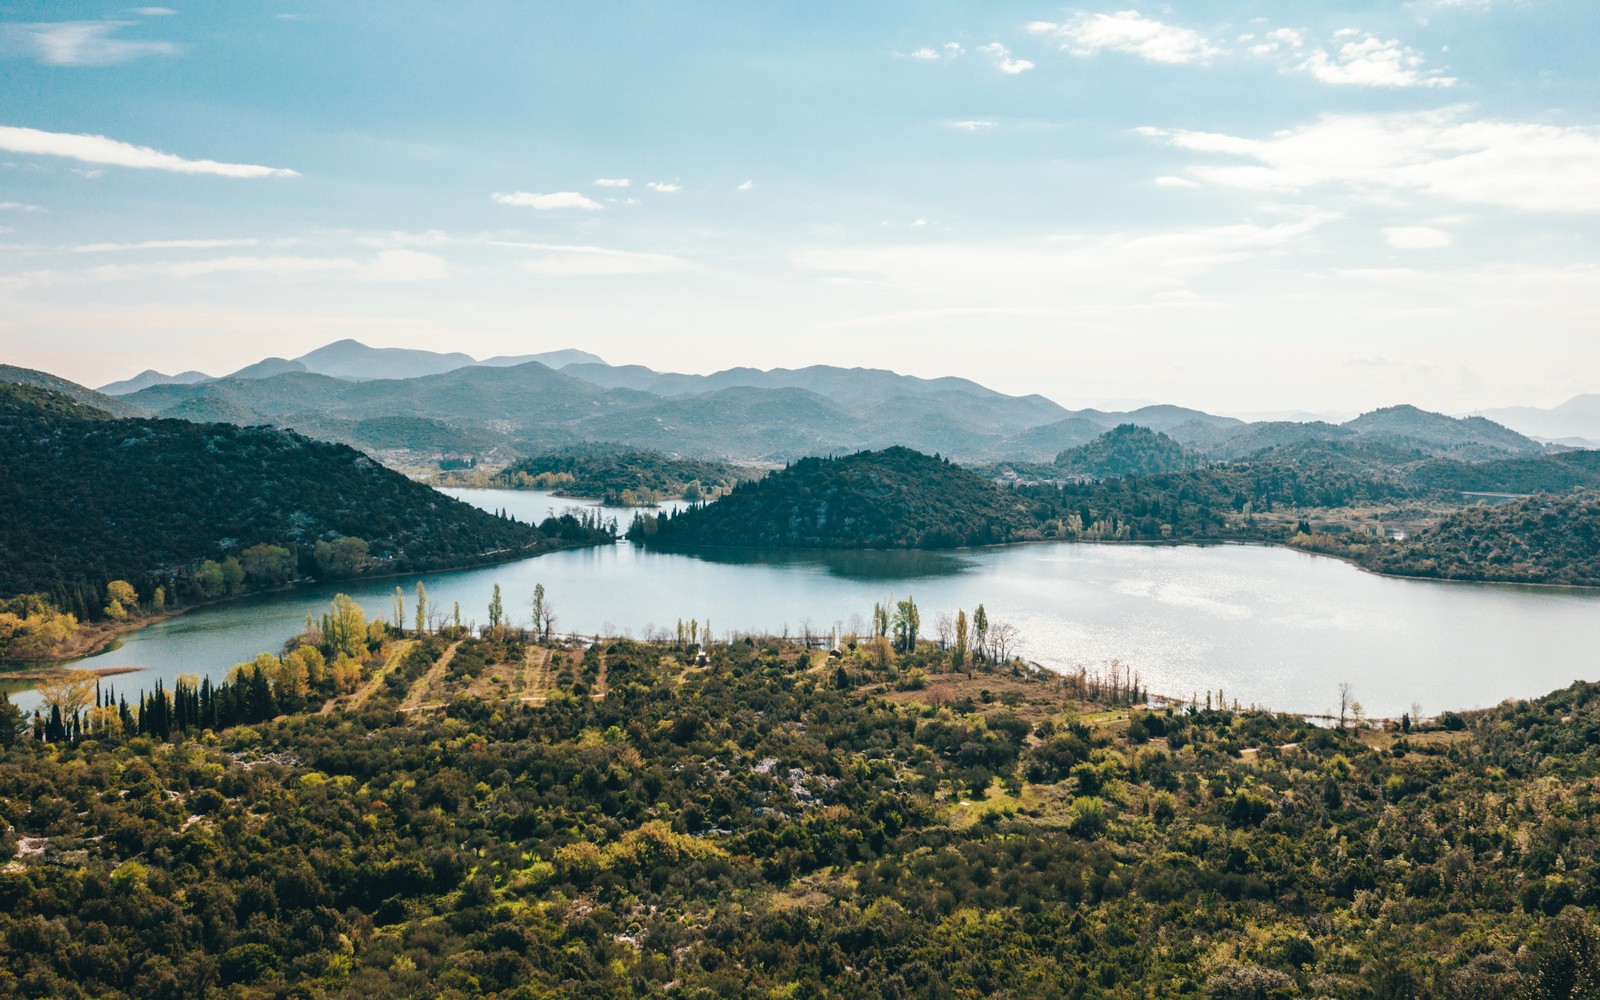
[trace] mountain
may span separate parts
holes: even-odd
[[[1481,411],[1476,415],[1495,421],[1526,435],[1549,440],[1578,439],[1588,442],[1600,442],[1600,393],[1580,394],[1553,408],[1522,407],[1508,407]]]
[[[1104,425],[1080,416],[1075,416],[1030,428],[1003,439],[991,448],[995,456],[1027,462],[1050,462],[1063,451],[1091,441],[1105,432]]]
[[[372,348],[352,339],[345,339],[324,346],[295,359],[306,371],[344,379],[402,379],[438,374],[476,363],[471,356],[460,352],[444,354],[423,350],[396,348]]]
[[[753,482],[742,483],[716,503],[657,518],[639,517],[629,536],[645,543],[667,546],[726,546],[776,548],[945,548],[999,543],[1038,536],[1036,524],[1022,500],[951,462],[900,447],[836,458],[808,458]]]
[[[139,409],[123,401],[50,374],[30,369],[0,364],[0,389],[6,386],[26,386],[46,390],[63,396],[91,408],[113,416],[128,417],[140,415]]]
[[[1123,424],[1084,445],[1061,452],[1055,459],[1055,463],[1063,472],[1094,476],[1098,478],[1157,474],[1193,468],[1201,462],[1198,457],[1167,435],[1135,424]]]
[[[198,371],[186,371],[171,376],[152,369],[148,369],[129,379],[110,383],[100,387],[98,391],[106,395],[117,396],[129,394],[153,385],[168,384],[188,385],[211,380],[213,377]]]
[[[1495,457],[1508,453],[1540,453],[1545,449],[1538,443],[1502,425],[1481,417],[1453,418],[1442,414],[1425,411],[1410,405],[1399,405],[1371,411],[1343,424],[1344,428],[1362,437],[1381,437],[1396,441],[1408,441],[1433,450],[1470,456]]]
[[[355,572],[414,572],[470,564],[592,539],[579,525],[538,528],[488,514],[384,468],[355,450],[274,428],[135,418],[115,419],[57,392],[0,383],[0,493],[0,596],[39,592],[81,617],[99,617],[108,581],[127,579],[146,597],[160,584],[172,603],[219,596],[198,573],[206,559],[219,563],[260,544],[282,547],[286,575],[309,574],[324,578]],[[342,538],[364,539],[367,553],[339,564],[322,561],[327,544]]]
[[[273,357],[248,365],[224,377],[235,380],[262,379],[293,372],[304,372],[308,370],[302,362]]]
[[[605,365],[603,359],[591,353],[575,349],[564,349],[548,352],[511,356],[496,356],[477,362],[480,366],[491,367],[511,367],[535,361],[558,370],[574,365],[584,364]]]

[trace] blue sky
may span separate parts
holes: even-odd
[[[4,359],[96,385],[150,367],[225,372],[266,355],[294,356],[336,338],[491,355],[581,346],[612,361],[678,370],[827,363],[968,376],[1010,392],[1041,392],[1069,406],[1156,399],[1225,411],[1357,410],[1404,400],[1454,412],[1510,403],[1552,404],[1600,386],[1600,88],[1592,52],[1600,10],[1591,0],[1439,0],[1345,3],[1276,2],[1067,7],[1050,4],[229,3],[165,8],[53,2],[0,5],[0,340]]]

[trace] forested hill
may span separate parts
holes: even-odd
[[[966,469],[902,446],[838,458],[808,458],[753,482],[742,484],[713,505],[685,510],[674,517],[638,518],[629,537],[654,544],[821,548],[942,548],[991,544],[1038,537],[1035,521],[1017,498]]]
[[[1463,508],[1404,541],[1384,547],[1372,563],[1380,571],[1412,576],[1515,582],[1600,586],[1600,493],[1592,490],[1558,495],[1542,494],[1494,506],[1475,505]]]
[[[0,597],[37,592],[81,618],[99,618],[112,579],[132,582],[144,602],[161,585],[168,604],[223,596],[252,586],[279,585],[289,578],[433,569],[584,541],[604,535],[585,525],[552,521],[540,528],[497,517],[394,473],[347,446],[318,442],[284,430],[171,420],[117,419],[48,390],[0,382],[0,553]]]
[[[1158,474],[1194,468],[1200,459],[1166,434],[1133,424],[1123,424],[1087,443],[1062,452],[1056,457],[1055,465],[1066,472],[1102,477]]]
[[[584,444],[517,461],[509,467],[489,475],[466,470],[449,472],[433,480],[438,484],[523,489],[547,489],[563,496],[603,498],[608,504],[646,505],[667,497],[696,501],[723,491],[754,474],[752,470],[725,462],[671,457],[662,453],[601,444]]]

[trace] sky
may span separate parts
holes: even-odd
[[[1159,401],[1237,414],[1300,410],[1349,413],[1405,401],[1451,413],[1512,404],[1550,406],[1600,385],[1600,28],[1594,0],[1272,0],[1065,7],[1047,3],[537,3],[285,2],[136,7],[54,1],[0,5],[0,360],[98,386],[148,368],[225,373],[266,356],[292,357],[337,339],[492,356],[579,347],[614,362],[678,371],[827,364],[968,377],[1008,393],[1041,393],[1069,407]]]

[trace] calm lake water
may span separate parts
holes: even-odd
[[[1222,688],[1228,698],[1292,711],[1323,712],[1335,705],[1338,685],[1347,680],[1370,715],[1397,715],[1417,702],[1427,714],[1542,694],[1578,679],[1600,679],[1600,592],[1397,580],[1374,576],[1337,561],[1280,549],[1247,546],[1161,547],[1073,544],[1035,544],[951,553],[661,554],[623,544],[564,552],[482,569],[355,583],[252,598],[190,613],[130,635],[119,648],[79,662],[83,666],[137,666],[146,668],[108,681],[129,693],[186,672],[220,677],[235,663],[278,648],[342,588],[374,615],[388,617],[395,585],[405,588],[409,613],[419,578],[437,608],[461,602],[463,618],[484,621],[493,583],[500,583],[509,615],[526,623],[534,584],[544,583],[561,632],[645,635],[652,629],[673,630],[679,617],[709,619],[720,637],[729,631],[822,632],[869,617],[873,602],[912,595],[929,635],[937,614],[984,603],[992,620],[1011,622],[1021,631],[1021,654],[1052,668],[1096,667],[1115,659],[1138,669],[1152,691],[1175,696]],[[535,519],[576,503],[536,492],[448,490],[481,507]],[[632,512],[606,509],[626,527]],[[32,693],[22,691],[15,700],[31,709]]]

